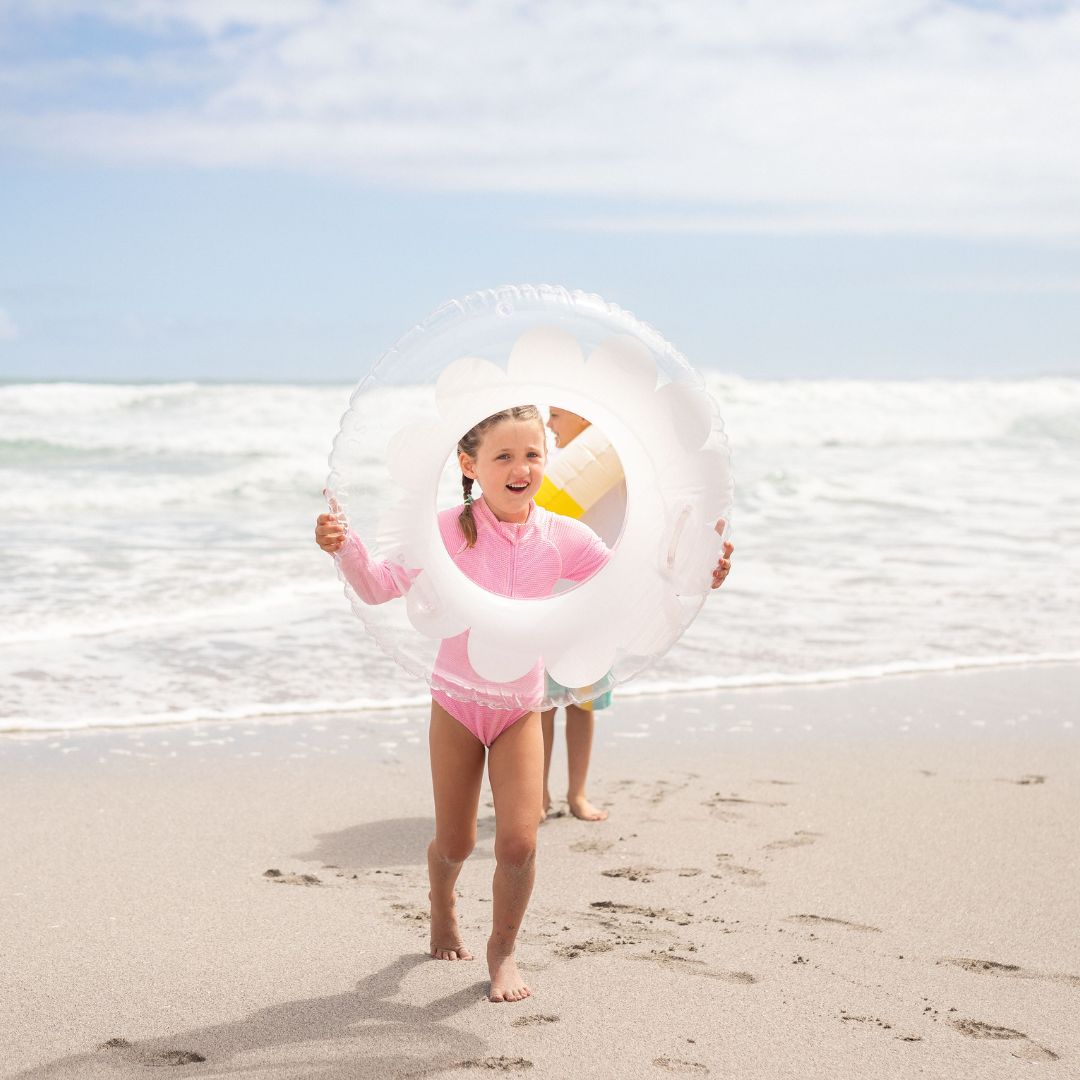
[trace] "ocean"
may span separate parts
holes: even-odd
[[[425,688],[380,652],[351,613],[331,562],[312,542],[331,442],[352,387],[301,385],[0,383],[0,732],[33,732],[338,712],[382,713],[427,700]],[[615,697],[739,686],[872,678],[896,673],[1080,659],[1080,379],[1061,378],[1012,381],[758,381],[708,374],[731,440],[736,488],[733,573],[678,644],[648,671],[617,690]]]

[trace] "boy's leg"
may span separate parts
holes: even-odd
[[[488,945],[488,960],[491,979],[490,1000],[495,1001],[516,1001],[529,996],[531,992],[520,975],[513,954],[517,937],[532,890],[535,876],[536,839],[542,801],[543,773],[543,738],[539,713],[531,713],[519,720],[501,734],[490,747],[488,769],[495,810],[496,826],[495,853],[497,862],[493,882],[493,926]]]
[[[541,719],[544,747],[543,796],[541,820],[545,819],[552,805],[549,783],[550,768],[553,751],[554,739],[554,721],[557,710],[553,708],[542,712]]]
[[[474,847],[479,796],[482,782],[485,751],[483,744],[455,718],[433,700],[429,733],[429,741],[436,823],[436,834],[428,849],[431,913],[431,955],[438,959],[474,959],[462,942],[455,913],[455,884],[463,863]]]
[[[579,819],[591,821],[602,821],[608,817],[608,812],[591,805],[586,795],[586,782],[590,761],[594,727],[594,711],[571,704],[566,707],[566,732],[569,782],[568,799],[570,810]]]

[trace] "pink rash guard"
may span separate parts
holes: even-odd
[[[528,520],[520,524],[499,521],[481,498],[472,504],[478,534],[475,546],[468,548],[458,520],[462,506],[439,512],[438,521],[442,540],[453,561],[472,581],[499,595],[521,598],[550,597],[558,580],[583,581],[607,563],[611,550],[584,524],[531,505]],[[432,676],[432,698],[459,721],[487,747],[511,724],[536,708],[544,696],[543,663],[539,663],[526,676],[506,685],[491,684],[476,673],[467,659],[468,631],[441,642]],[[349,533],[337,557],[342,573],[363,602],[375,605],[403,595],[419,572],[386,560],[373,560],[355,534]]]

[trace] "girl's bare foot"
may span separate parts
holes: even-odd
[[[439,960],[471,960],[475,957],[462,942],[456,918],[456,913],[453,903],[444,909],[431,902],[431,925],[430,952],[432,957]]]
[[[487,951],[490,981],[491,981],[489,996],[490,1002],[516,1002],[531,996],[531,990],[525,983],[519,972],[513,954],[504,955],[499,953],[493,943],[489,941]]]
[[[609,815],[608,811],[596,807],[582,794],[576,797],[568,797],[569,808],[574,817],[587,821],[602,821],[607,819]]]

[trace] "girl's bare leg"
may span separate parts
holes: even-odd
[[[549,785],[549,778],[554,742],[554,724],[556,709],[551,709],[543,712],[541,718],[544,746],[543,798],[541,820],[545,819],[551,808],[552,802]]]
[[[455,901],[455,884],[463,863],[475,846],[477,814],[485,754],[484,745],[458,721],[433,700],[429,733],[429,741],[436,823],[436,834],[428,849],[431,913],[431,956],[444,960],[472,960],[474,955],[463,945],[456,918]]]
[[[569,807],[575,817],[589,821],[602,821],[608,817],[608,812],[594,806],[587,798],[585,788],[590,760],[594,728],[594,717],[593,712],[572,704],[566,707],[566,733],[569,781],[568,794]]]
[[[542,802],[544,749],[540,713],[531,713],[516,722],[496,739],[489,751],[488,768],[495,809],[496,825],[495,853],[497,862],[493,882],[493,926],[487,949],[491,986],[490,1001],[518,1001],[532,994],[520,974],[513,955],[517,937],[534,884],[536,840]]]

